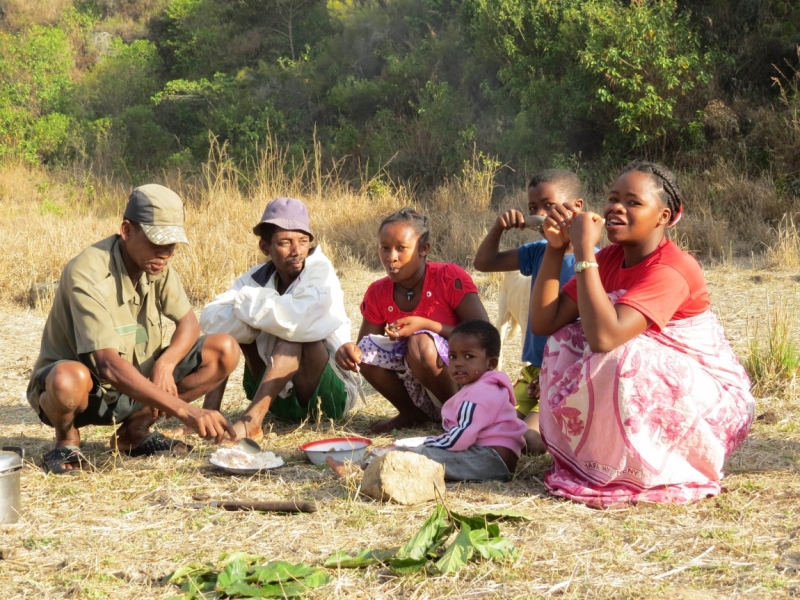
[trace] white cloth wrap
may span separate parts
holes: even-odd
[[[318,246],[306,259],[302,272],[282,296],[276,289],[277,273],[262,287],[252,277],[264,265],[257,265],[236,280],[231,288],[216,297],[203,308],[200,317],[201,330],[206,334],[227,333],[241,344],[256,342],[259,354],[266,365],[270,365],[275,344],[278,339],[299,343],[323,341],[329,354],[329,362],[344,383],[347,393],[347,403],[345,414],[350,411],[358,395],[358,384],[352,372],[341,370],[332,358],[341,345],[351,341],[351,323],[344,308],[344,294],[332,263]],[[285,396],[293,387],[290,381],[280,395]]]

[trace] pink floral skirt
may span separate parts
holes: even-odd
[[[682,504],[719,494],[724,460],[746,437],[753,417],[754,405],[748,376],[734,354],[715,315],[710,310],[699,316],[669,323],[659,333],[651,329],[608,353],[592,353],[579,322],[566,326],[551,336],[545,350],[540,380],[542,392],[540,422],[542,437],[555,462],[544,478],[549,492],[596,507],[606,508],[643,501]]]

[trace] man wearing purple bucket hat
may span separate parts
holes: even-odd
[[[253,231],[259,238],[259,248],[269,261],[254,267],[234,282],[231,288],[218,296],[203,309],[200,319],[201,329],[207,333],[228,333],[238,341],[246,360],[243,386],[251,403],[234,427],[238,437],[260,438],[263,434],[262,423],[267,412],[295,422],[320,413],[329,418],[339,419],[350,410],[358,395],[358,386],[352,373],[340,370],[333,357],[342,344],[350,341],[350,321],[345,311],[343,291],[332,264],[318,246],[312,246],[314,236],[311,230],[306,206],[298,199],[278,198],[271,201]],[[205,408],[220,408],[225,382],[206,396]]]

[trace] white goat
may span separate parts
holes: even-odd
[[[496,326],[499,330],[503,347],[511,336],[519,329],[523,344],[527,334],[531,281],[531,277],[522,275],[519,271],[506,272],[500,286],[498,300],[498,315]]]

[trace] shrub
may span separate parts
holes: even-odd
[[[73,65],[71,50],[65,33],[58,28],[37,26],[19,34],[0,33],[0,155],[20,156],[32,164],[42,160],[51,162],[66,159],[67,142],[72,133],[74,124],[69,117],[59,113],[63,106],[65,96],[71,88],[69,72]]]
[[[632,1],[629,6],[614,2],[596,1],[587,3],[584,8],[588,31],[584,48],[579,54],[581,63],[589,73],[600,76],[603,82],[595,92],[600,101],[614,108],[614,123],[623,138],[618,145],[622,147],[627,139],[636,147],[647,147],[651,153],[658,147],[662,156],[668,140],[677,133],[690,134],[697,129],[692,119],[697,111],[680,106],[697,86],[708,82],[707,57],[701,52],[698,35],[694,32],[688,12],[679,12],[676,0],[649,1]]]

